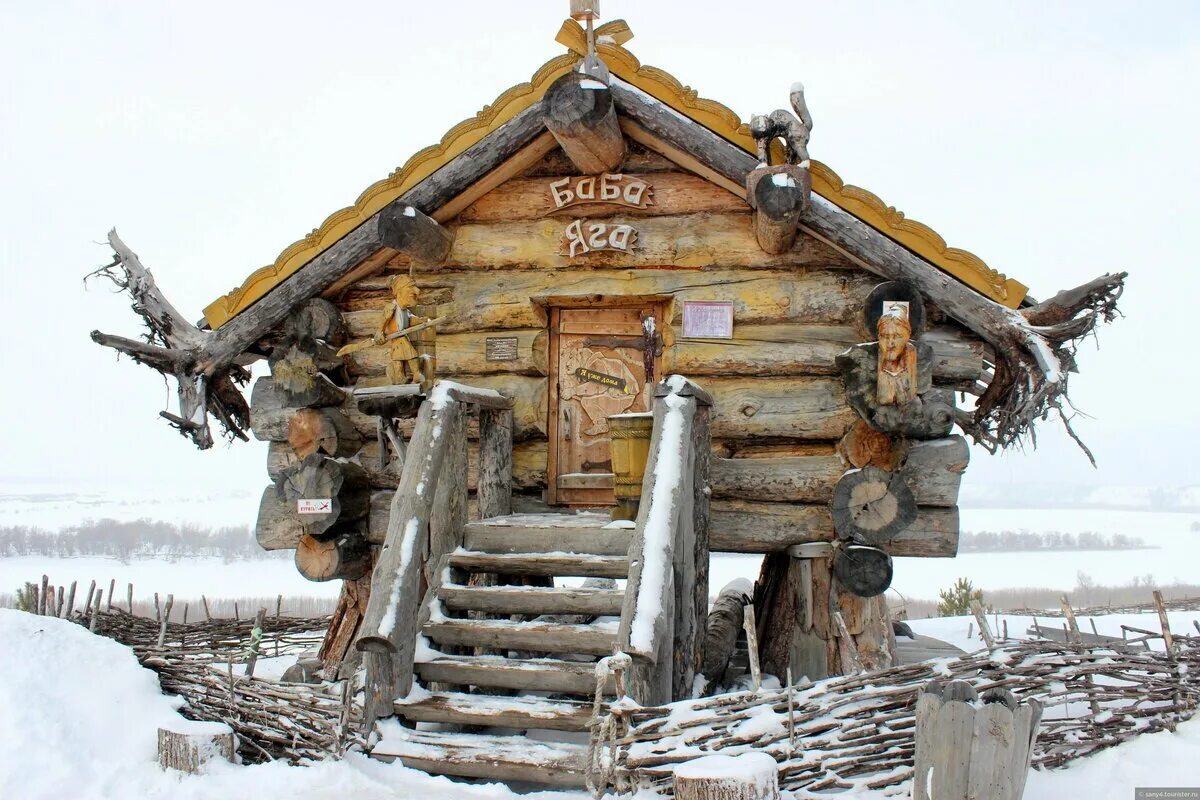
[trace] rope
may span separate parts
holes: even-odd
[[[601,797],[609,786],[616,787],[618,776],[616,767],[617,739],[625,733],[621,718],[613,712],[611,706],[606,706],[603,699],[608,677],[626,672],[632,665],[632,658],[624,652],[618,652],[597,662],[594,670],[595,684],[592,715],[588,722],[590,732],[586,768],[586,780],[588,788],[596,798]]]

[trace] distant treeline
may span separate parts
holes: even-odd
[[[1078,533],[1015,531],[996,531],[963,532],[960,538],[959,552],[1090,551],[1113,551],[1149,549],[1141,538],[1118,534],[1109,535],[1086,531]]]
[[[101,556],[126,560],[137,557],[173,558],[178,557],[220,557],[228,559],[269,558],[279,555],[292,555],[287,551],[264,551],[258,544],[250,529],[246,527],[205,528],[144,519],[131,522],[104,519],[71,526],[56,532],[25,526],[0,526],[0,556],[19,556],[32,555],[58,557]]]

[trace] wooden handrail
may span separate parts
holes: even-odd
[[[711,399],[701,388],[679,376],[672,376],[657,386],[653,428],[639,511],[629,550],[630,569],[618,636],[618,645],[635,659],[628,686],[635,699],[644,704],[660,704],[690,694],[691,684],[702,657],[703,637],[702,620],[707,614],[707,550],[709,435],[708,417]]]
[[[483,427],[503,429],[513,401],[493,391],[444,381],[437,383],[421,405],[404,464],[399,486],[392,500],[387,534],[373,572],[370,597],[355,645],[363,654],[367,674],[365,715],[368,728],[380,717],[390,715],[394,699],[407,694],[412,687],[416,639],[419,632],[422,586],[430,577],[429,563],[435,564],[460,544],[467,513],[467,462],[465,421],[469,405],[480,407]],[[511,480],[511,436],[492,435],[494,445],[480,458],[481,477],[486,471],[489,484]],[[502,508],[506,502],[503,487],[490,485],[486,489],[493,506]]]

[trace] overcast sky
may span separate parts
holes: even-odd
[[[190,317],[405,160],[563,50],[552,40],[568,8],[566,0],[417,3],[240,2],[5,2],[5,46],[0,51],[0,246],[3,377],[0,481],[60,485],[135,482],[185,483],[206,494],[265,485],[265,445],[255,442],[199,452],[157,417],[169,394],[159,376],[89,342],[91,328],[133,336],[141,331],[124,298],[80,279],[111,256],[101,242],[111,226],[139,253],[171,300]],[[1195,254],[1200,116],[1200,4],[1185,3],[831,3],[602,0],[606,18],[624,17],[636,33],[629,49],[745,116],[786,106],[789,84],[802,80],[816,125],[809,150],[851,182],[865,187],[1044,297],[1109,270],[1131,271],[1121,319],[1081,352],[1082,374],[1071,378],[1075,403],[1095,418],[1077,425],[1102,463],[1095,473],[1052,424],[1044,426],[1036,453],[990,459],[978,453],[967,483],[1031,480],[1175,485],[1200,481],[1193,319],[1200,297]]]

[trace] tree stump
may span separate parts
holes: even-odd
[[[192,774],[198,774],[204,771],[204,765],[211,761],[219,759],[236,764],[236,735],[228,725],[215,722],[187,722],[188,732],[179,732],[164,728],[158,728],[158,759],[161,767],[175,769]]]
[[[1036,737],[1042,713],[1041,705],[1035,700],[1018,703],[1012,693],[1002,689],[989,690],[978,698],[971,685],[963,681],[953,681],[945,685],[933,680],[918,698],[916,713],[916,742],[913,799],[921,800],[1021,800],[1029,768],[1032,746]]]
[[[712,755],[692,760],[678,766],[674,772],[674,795],[677,800],[779,800],[778,766],[772,757],[764,753],[745,753],[737,756]]]
[[[832,503],[832,513],[835,530],[840,538],[872,545],[882,545],[913,523],[917,517],[917,504],[912,492],[899,473],[890,473],[876,467],[866,467],[846,472],[835,487]]]

